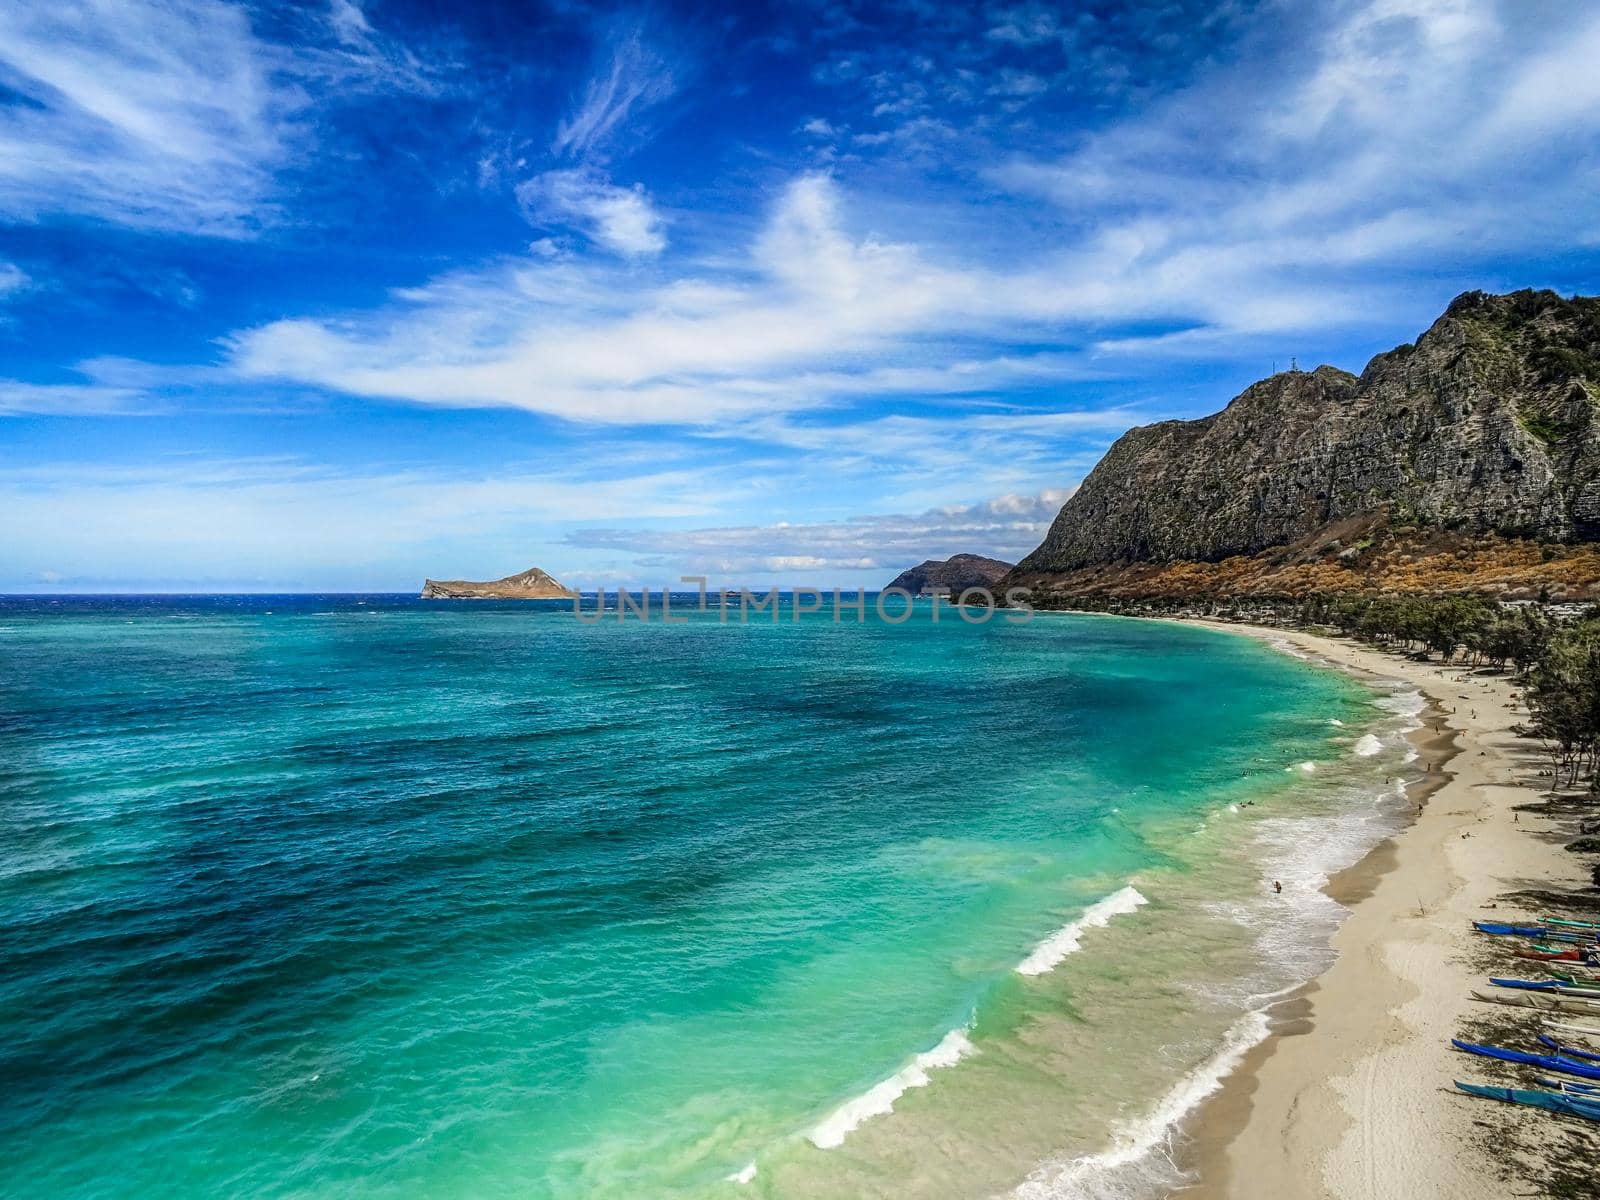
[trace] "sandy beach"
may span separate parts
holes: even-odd
[[[1293,1200],[1403,1200],[1505,1196],[1506,1183],[1480,1148],[1485,1123],[1527,1120],[1527,1115],[1454,1093],[1451,1080],[1482,1078],[1475,1064],[1449,1048],[1465,1020],[1492,1008],[1471,1000],[1469,988],[1483,979],[1469,922],[1494,913],[1497,897],[1526,888],[1566,889],[1586,885],[1582,859],[1561,849],[1573,832],[1567,825],[1514,807],[1537,800],[1537,746],[1511,732],[1525,718],[1508,677],[1403,659],[1353,642],[1294,631],[1216,624],[1217,628],[1283,642],[1346,670],[1406,681],[1431,702],[1414,737],[1431,777],[1412,792],[1419,813],[1408,827],[1328,884],[1328,893],[1354,909],[1333,940],[1339,957],[1327,972],[1272,1009],[1274,1031],[1189,1121],[1186,1161],[1199,1180],[1184,1197]],[[1508,902],[1500,914],[1537,912]]]

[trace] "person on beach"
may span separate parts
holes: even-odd
[[[1280,881],[1275,880],[1273,886],[1275,894],[1281,894],[1283,889]]]

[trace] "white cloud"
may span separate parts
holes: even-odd
[[[1067,157],[1012,161],[991,172],[1023,205],[1042,197],[1059,211],[1029,209],[1014,240],[989,228],[1017,211],[943,190],[887,207],[880,197],[849,195],[827,174],[798,175],[774,194],[754,235],[744,217],[675,212],[675,243],[698,251],[667,258],[661,219],[643,189],[618,187],[594,164],[544,173],[518,189],[532,220],[573,227],[627,262],[580,257],[563,241],[541,239],[539,259],[496,262],[396,292],[390,304],[338,318],[293,318],[240,332],[228,341],[230,367],[247,378],[279,378],[380,398],[441,405],[512,406],[576,421],[750,428],[775,417],[891,396],[920,399],[991,394],[1109,371],[1153,345],[1164,355],[1226,353],[1307,330],[1406,333],[1439,302],[1441,267],[1499,261],[1516,247],[1566,245],[1592,226],[1593,120],[1600,93],[1582,63],[1600,39],[1600,18],[1574,9],[1564,28],[1511,25],[1486,1],[1379,0],[1347,8],[1299,53],[1304,68],[1275,73],[1247,57],[1094,136]],[[618,39],[557,141],[572,154],[594,152],[631,112],[670,89],[665,70],[634,33]],[[1004,18],[1039,33],[1043,10],[1022,6]]]
[[[1411,275],[1467,277],[1479,263],[1569,244],[1592,222],[1600,84],[1590,66],[1600,49],[1600,15],[1578,6],[1561,11],[1559,20],[1528,21],[1490,0],[1375,0],[1347,7],[1296,52],[1297,70],[1283,71],[1247,60],[1098,133],[1065,158],[1016,160],[991,170],[991,178],[1022,195],[1049,198],[1085,236],[1062,264],[1074,278],[1093,279],[1110,315],[1126,311],[1129,298],[1143,297],[1148,315],[1179,318],[1239,341],[1260,333],[1414,320],[1440,299]],[[1186,344],[1216,348],[1219,337],[1180,337],[1165,341],[1169,353]]]
[[[1036,547],[1072,490],[1059,489],[1031,495],[1008,494],[970,505],[944,506],[913,514],[866,515],[838,521],[735,526],[687,529],[585,528],[567,533],[566,543],[579,548],[616,550],[635,556],[634,565],[641,573],[658,572],[658,584],[675,584],[680,574],[706,574],[712,581],[736,584],[754,576],[825,572],[837,577],[872,571],[888,577],[930,558],[945,558],[957,553],[977,553],[1014,562]]]
[[[252,28],[250,9],[213,0],[120,0],[17,0],[0,6],[0,83],[21,98],[0,106],[0,218],[26,222],[65,212],[137,227],[230,237],[246,235],[276,220],[274,173],[309,148],[314,99],[377,90],[432,90],[431,71],[408,52],[375,34],[355,3],[339,0],[317,32],[333,46],[309,42],[294,50],[261,39]]]
[[[561,122],[551,148],[556,152],[586,158],[601,149],[630,116],[671,96],[675,89],[673,76],[665,60],[645,43],[639,30],[631,29],[612,39],[606,64],[589,79],[583,97],[572,114]]]
[[[637,258],[660,254],[668,245],[662,222],[642,184],[627,188],[611,184],[591,170],[573,169],[550,171],[520,184],[516,189],[517,200],[528,220],[536,225],[579,225],[593,241],[623,256]]]
[[[28,3],[0,5],[0,71],[25,101],[0,107],[0,214],[16,221],[65,210],[129,224],[235,234],[259,219],[273,165],[284,158],[296,133],[293,121],[305,98],[276,79],[271,51],[254,37],[246,10],[204,0],[180,0],[175,4]]]
[[[93,415],[145,415],[165,410],[165,406],[158,404],[136,389],[98,384],[38,384],[10,379],[0,379],[0,417],[22,415],[84,416]]]
[[[418,307],[338,326],[305,320],[285,321],[243,333],[234,342],[234,363],[244,374],[299,379],[351,392],[444,404],[511,405],[582,421],[704,424],[752,413],[812,406],[829,398],[803,386],[785,392],[773,382],[823,367],[843,370],[885,353],[903,334],[948,326],[957,308],[977,303],[971,279],[925,262],[914,247],[847,235],[840,224],[836,189],[827,177],[806,175],[785,189],[744,264],[707,278],[684,275],[653,287],[631,275],[612,277],[606,267],[562,262],[500,268],[475,276],[458,276],[408,295]]]
[[[0,261],[0,298],[27,288],[31,281],[27,273],[12,263]]]
[[[1027,4],[1004,10],[998,14],[998,22],[986,31],[986,37],[993,41],[1024,46],[1032,46],[1059,39],[1063,36],[1054,12],[1036,4]]]
[[[971,346],[1028,340],[1059,344],[1070,325],[1168,312],[1270,329],[1310,318],[1305,299],[1261,276],[1259,256],[1242,256],[1239,264],[1187,263],[1178,255],[1145,264],[1146,247],[1125,230],[1090,246],[1050,252],[1009,270],[942,262],[924,246],[850,231],[841,191],[829,176],[810,173],[786,185],[743,257],[727,253],[669,274],[642,277],[598,264],[558,259],[453,275],[399,295],[395,308],[345,321],[286,320],[242,333],[232,340],[234,367],[247,376],[292,378],[357,394],[449,405],[504,405],[590,422],[710,425],[831,404],[873,392],[924,395],[973,394],[1087,372],[1082,356],[1024,351],[974,358]],[[579,173],[541,182],[537,202],[583,213],[608,192]],[[1337,292],[1316,296],[1315,314],[1326,321]]]

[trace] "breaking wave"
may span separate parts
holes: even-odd
[[[1066,957],[1081,948],[1081,936],[1087,929],[1105,927],[1114,916],[1130,913],[1147,903],[1147,899],[1131,885],[1127,885],[1092,905],[1079,917],[1042,941],[1015,969],[1018,974],[1033,976],[1047,973]]]

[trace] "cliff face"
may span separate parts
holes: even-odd
[[[962,591],[971,588],[990,588],[1010,571],[1013,565],[1002,561],[972,554],[957,554],[946,560],[928,560],[900,574],[889,584],[887,588],[901,588],[915,595],[927,594],[936,588],[945,589],[949,594],[958,596]]]
[[[526,571],[500,580],[487,582],[426,580],[421,593],[421,599],[570,599],[578,594],[565,587],[540,568],[531,568]]]
[[[1059,513],[1043,543],[1016,568],[1015,577],[1041,577],[1111,564],[1210,563],[1316,540],[1317,532],[1354,520],[1382,529],[1403,527],[1570,543],[1600,539],[1600,298],[1563,299],[1552,292],[1523,291],[1500,297],[1472,292],[1459,297],[1417,342],[1375,357],[1359,378],[1331,367],[1279,374],[1250,387],[1219,413],[1195,421],[1170,421],[1133,430],[1117,441]]]

